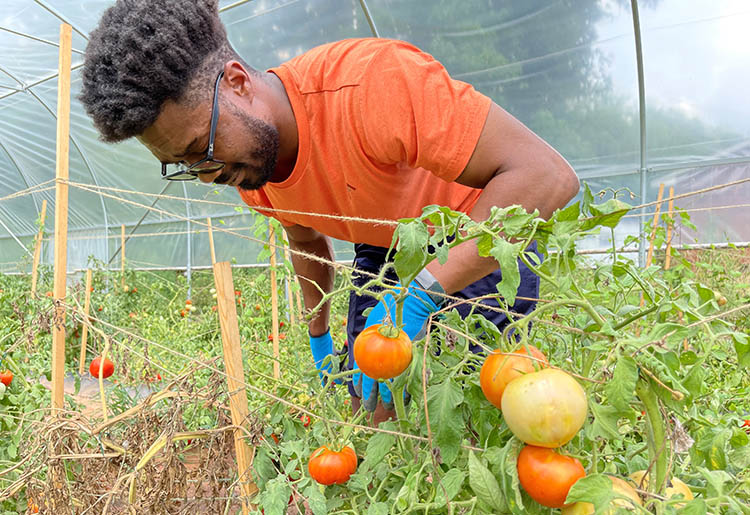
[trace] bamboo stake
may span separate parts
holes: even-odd
[[[52,413],[56,414],[64,408],[65,335],[65,311],[63,301],[66,295],[68,200],[70,113],[70,87],[72,44],[72,26],[62,23],[60,29],[57,114],[56,155],[55,245],[54,282],[55,316],[53,326],[52,371]]]
[[[296,323],[296,319],[294,305],[294,300],[293,295],[291,289],[291,283],[289,277],[285,277],[285,283],[286,295],[288,302],[288,307],[289,321],[291,326],[294,326]],[[285,264],[291,262],[290,257],[290,253],[289,248],[284,242],[284,256]],[[286,236],[284,232],[284,240],[286,240]]]
[[[121,226],[121,246],[120,250],[121,258],[121,289],[124,290],[125,284],[125,226],[123,223]]]
[[[652,231],[650,237],[650,243],[647,256],[646,267],[647,268],[652,264],[652,260],[654,248],[654,242],[659,219],[660,211],[661,207],[661,203],[663,199],[664,188],[664,184],[662,182],[659,188],[657,200],[652,227]]]
[[[673,219],[672,219],[674,207],[674,187],[670,185],[669,193],[668,214],[670,222],[668,223],[667,230],[665,263],[664,268],[666,270],[670,269],[671,259],[671,249],[672,235],[674,223]]]
[[[276,273],[276,267],[275,228],[271,222],[269,234],[270,262],[270,276],[271,290],[272,312],[272,332],[273,354],[274,357],[273,368],[274,379],[280,379],[279,351],[278,310],[278,291]]]
[[[43,234],[46,217],[47,200],[43,199],[40,217],[39,231],[36,237],[32,268],[31,298],[34,298],[36,293],[38,274],[38,269],[40,258],[41,247],[43,238]]]
[[[213,264],[214,277],[217,293],[218,309],[222,339],[223,350],[230,404],[230,409],[233,425],[238,426],[234,433],[239,478],[242,492],[244,496],[242,503],[243,515],[249,514],[249,504],[246,498],[258,492],[257,486],[250,480],[250,471],[254,456],[255,448],[248,445],[243,437],[243,431],[238,428],[245,425],[249,414],[249,408],[246,390],[244,383],[245,379],[231,268],[228,261]]]
[[[216,258],[214,242],[211,222],[211,218],[207,218],[208,235],[209,241],[211,260],[213,266],[216,262]]]
[[[87,323],[84,323],[81,338],[81,347],[79,359],[79,376],[83,376],[85,372],[86,350],[87,345],[88,329],[90,306],[92,275],[91,269],[87,269],[86,274],[85,296],[84,309],[84,317]]]

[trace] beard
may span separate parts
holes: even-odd
[[[243,123],[250,137],[249,147],[254,150],[248,152],[246,162],[238,162],[224,168],[221,173],[213,182],[223,185],[241,174],[245,177],[237,186],[241,189],[248,190],[257,190],[267,183],[273,175],[277,165],[280,142],[280,136],[278,131],[275,127],[260,119],[253,117],[237,109],[235,113]]]

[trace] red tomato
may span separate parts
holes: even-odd
[[[262,308],[260,304],[256,304],[254,307],[254,308],[256,311],[260,311]]]
[[[1,372],[0,373],[0,382],[6,386],[6,387],[10,385],[14,376],[12,372],[7,369]]]
[[[480,385],[485,396],[496,408],[501,408],[501,399],[507,385],[513,380],[527,374],[532,373],[548,365],[546,357],[536,347],[528,345],[528,352],[526,347],[519,347],[510,355],[497,352],[493,352],[485,360],[480,372]],[[527,358],[529,355],[542,361]]]
[[[302,421],[303,425],[305,428],[308,427],[310,423],[310,419],[308,415],[304,414],[300,416],[300,420]]]
[[[183,309],[180,312],[180,316],[183,317],[185,317],[187,313],[187,310]]]
[[[98,311],[102,312],[101,311],[103,310],[103,306],[99,306],[98,309]]]
[[[113,374],[114,370],[114,366],[113,362],[108,359],[105,359],[103,365],[100,365],[101,361],[101,357],[97,357],[92,360],[89,369],[90,373],[93,377],[98,378],[99,374],[100,366],[102,370],[102,377],[107,378]]]
[[[363,330],[356,338],[354,344],[354,355],[356,363],[365,375],[374,379],[388,379],[396,377],[407,369],[412,359],[412,347],[411,340],[405,332],[392,327],[381,324],[375,324]],[[390,335],[395,332],[395,336]]]
[[[587,417],[587,401],[585,391],[573,377],[560,369],[546,368],[538,372],[529,373],[510,382],[505,389],[501,402],[503,418],[514,435],[527,444],[544,447],[555,448],[563,445],[572,439],[582,427]]]
[[[277,334],[279,335],[278,336],[279,340],[285,340],[286,336],[286,334],[282,332]],[[273,335],[271,334],[269,334],[267,338],[269,342],[273,340]]]
[[[239,290],[235,290],[235,294],[236,296],[240,296],[241,295],[241,291]]]
[[[53,296],[53,292],[52,291],[48,291],[44,294],[48,297],[52,297]]]
[[[572,485],[579,479],[585,476],[585,472],[581,463],[575,458],[559,454],[552,449],[527,445],[520,451],[517,462],[517,467],[520,484],[524,489],[535,501],[544,506],[554,508],[560,508],[565,506],[565,500]]]
[[[192,305],[192,300],[188,299],[185,302],[185,304],[189,306],[190,305]]]
[[[216,312],[218,308],[217,305],[213,305],[215,306],[212,306],[212,311],[215,312]]]
[[[340,484],[345,483],[356,470],[357,466],[357,458],[353,449],[346,445],[341,451],[337,452],[330,449],[326,446],[322,446],[313,452],[308,464],[308,471],[312,479],[323,485]]]
[[[137,318],[137,316],[134,312],[130,312],[129,315],[130,318],[133,319]]]
[[[741,427],[746,427],[750,428],[750,419],[745,419]]]
[[[131,293],[137,293],[137,289],[138,288],[134,287],[131,289]]]

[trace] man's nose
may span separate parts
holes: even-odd
[[[215,178],[216,178],[220,175],[221,171],[220,169],[219,171],[208,173],[200,173],[198,176],[201,181],[205,183],[209,183],[213,182]]]

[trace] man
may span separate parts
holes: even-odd
[[[284,223],[292,249],[332,261],[331,237],[355,243],[357,269],[377,273],[386,258],[394,226],[361,219],[395,220],[419,215],[424,206],[438,203],[465,212],[478,221],[486,218],[492,207],[518,204],[547,218],[578,192],[577,176],[561,156],[512,116],[467,84],[451,79],[440,62],[406,42],[375,39],[347,40],[318,47],[266,72],[255,71],[231,48],[218,15],[216,0],[120,0],[104,14],[86,49],[81,100],[105,141],[113,142],[136,136],[162,164],[162,175],[174,179],[186,177],[236,186],[244,202]],[[473,241],[451,248],[446,264],[431,263],[413,286],[470,298],[495,292],[502,273],[493,258],[479,258]],[[317,305],[333,284],[333,267],[295,255],[292,259],[308,309]],[[375,422],[394,415],[388,388],[358,374],[349,385],[355,410],[363,397],[367,410],[375,410]],[[413,338],[438,306],[441,297],[413,290],[404,307],[404,330]],[[327,304],[309,323],[310,344],[317,366],[333,351]],[[385,309],[381,303],[366,319],[361,312],[375,300],[351,296],[347,348],[363,328],[383,320]],[[523,267],[520,296],[534,298],[538,295],[538,280]],[[513,310],[524,313],[533,309],[533,301],[519,300]],[[505,316],[485,310],[484,314],[499,326],[506,322]],[[357,368],[350,352],[348,367]],[[170,163],[182,167],[171,173]]]

